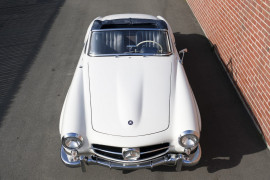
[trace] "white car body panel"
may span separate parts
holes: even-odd
[[[123,56],[118,58],[112,57],[98,58],[89,58],[89,70],[91,99],[92,121],[93,129],[102,133],[121,136],[137,136],[150,134],[162,131],[167,129],[169,125],[169,112],[171,65],[172,57],[165,57],[161,59],[157,57],[152,58],[128,56]],[[133,125],[132,126],[128,124],[128,120],[133,120]],[[106,110],[104,114],[104,109]]]
[[[185,73],[183,66],[179,61],[179,56],[176,49],[174,37],[170,27],[168,24],[168,33],[172,50],[172,54],[168,56],[119,56],[91,57],[82,52],[79,62],[76,68],[74,76],[64,103],[60,119],[59,130],[61,138],[68,133],[75,133],[83,136],[83,146],[77,150],[80,154],[94,153],[91,149],[91,144],[103,144],[103,145],[126,148],[135,147],[140,147],[164,143],[169,143],[170,147],[169,152],[179,153],[183,153],[185,148],[179,144],[179,138],[181,133],[187,130],[190,130],[198,133],[198,139],[201,129],[201,120],[199,110]],[[160,16],[156,17],[148,15],[136,14],[121,14],[95,18],[105,20],[127,18],[161,19],[167,22]],[[87,31],[85,42],[90,38],[92,22]],[[133,120],[133,126],[128,124],[128,120]]]
[[[170,142],[183,151],[183,148],[178,143],[178,138],[181,132],[187,129],[200,132],[200,118],[196,103],[193,99],[192,91],[189,86],[187,78],[185,74],[183,66],[176,60],[178,57],[174,55],[170,55],[173,60],[172,64],[174,64],[172,69],[171,82],[175,82],[177,80],[178,83],[171,83],[170,110],[170,125],[166,131],[161,132],[144,136],[130,137],[114,136],[98,132],[93,129],[92,120],[92,111],[85,111],[85,109],[91,109],[90,96],[90,91],[88,61],[83,61],[83,63],[77,66],[72,83],[66,98],[69,103],[65,103],[63,107],[59,129],[61,134],[63,135],[70,132],[79,133],[84,135],[84,139],[88,139],[89,143],[101,143],[114,146],[134,147],[147,145],[148,144],[153,144],[165,142]],[[90,58],[85,55],[84,59]],[[84,150],[88,152],[88,147]],[[153,58],[151,57],[141,57],[144,58]],[[73,93],[73,97],[69,95]],[[75,117],[77,121],[74,121]]]

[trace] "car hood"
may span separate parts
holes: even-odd
[[[155,133],[166,130],[169,126],[170,115],[170,95],[171,63],[170,59],[166,57],[157,57],[121,56],[119,57],[93,57],[89,58],[88,68],[90,83],[90,94],[91,112],[92,116],[91,120],[93,129],[98,132],[112,135],[125,136],[137,136]]]

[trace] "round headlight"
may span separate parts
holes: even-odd
[[[62,137],[62,145],[66,148],[71,149],[71,150],[80,148],[83,144],[83,140],[82,136],[79,135],[75,133],[70,133],[66,134],[66,135]]]
[[[196,147],[197,147],[198,143],[199,143],[199,139],[198,136],[195,135],[194,132],[185,132],[187,133],[182,133],[182,135],[180,135],[179,142],[180,145],[186,148],[192,149]]]

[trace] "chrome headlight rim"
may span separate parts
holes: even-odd
[[[76,150],[83,146],[83,137],[80,135],[76,133],[68,133],[63,136],[62,137],[62,144],[64,147],[65,148],[71,150]],[[79,144],[78,145],[77,147],[71,147],[67,146],[66,142],[67,140],[75,141]]]
[[[197,131],[191,130],[187,130],[185,131],[180,134],[179,141],[179,143],[182,147],[193,150],[197,147],[199,143],[199,139],[200,135]],[[186,137],[187,136],[193,136],[194,139],[195,137],[195,141],[193,146],[188,146],[184,144],[183,143],[182,141],[184,137]]]

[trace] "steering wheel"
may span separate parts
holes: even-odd
[[[163,48],[162,47],[158,42],[150,40],[144,40],[146,41],[142,41],[136,45],[137,47],[141,45],[142,44],[147,43],[151,43],[155,44],[159,46],[161,54],[163,52]]]

